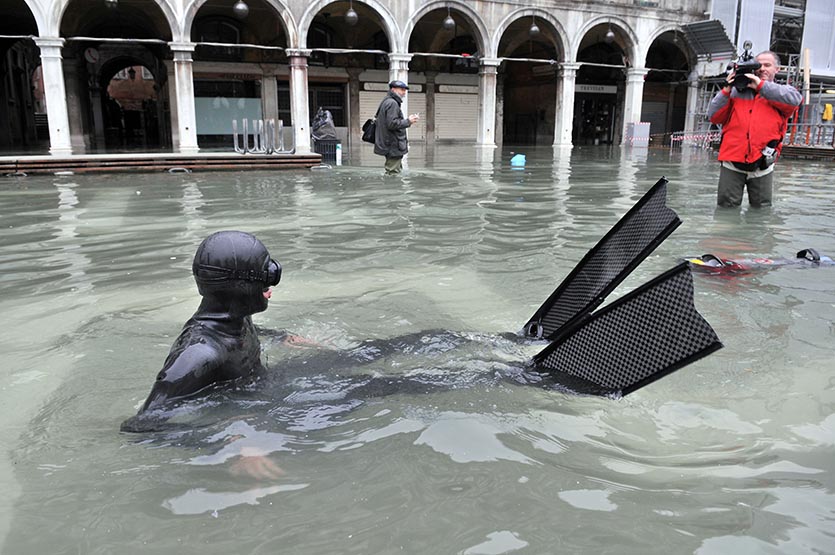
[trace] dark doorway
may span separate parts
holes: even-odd
[[[0,41],[0,153],[30,153],[46,151],[49,145],[48,126],[46,117],[40,66],[39,50],[31,40]]]
[[[499,68],[499,79],[502,120],[501,143],[515,145],[553,145],[556,118],[556,100],[558,75],[556,62],[560,59],[559,35],[549,22],[533,15],[521,17],[508,26],[500,41],[499,55],[508,58]]]
[[[615,135],[615,111],[617,103],[617,96],[613,94],[596,94],[578,93],[575,98],[575,112],[572,142],[576,145],[602,145],[613,144]]]
[[[102,97],[102,112],[106,151],[135,150],[158,150],[170,145],[163,144],[164,138],[161,131],[159,96],[159,87],[149,69],[140,65],[130,65],[118,71],[110,80]]]

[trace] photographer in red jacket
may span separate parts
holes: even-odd
[[[741,204],[743,191],[747,185],[750,206],[758,208],[771,205],[774,162],[780,153],[789,117],[794,113],[802,99],[800,92],[792,86],[776,84],[773,80],[779,68],[779,57],[774,52],[765,51],[755,57],[759,68],[750,73],[737,75],[737,69],[731,72],[723,89],[711,100],[708,113],[711,123],[722,125],[722,137],[718,158],[721,163],[717,202],[720,207],[735,207]],[[745,71],[744,64],[739,70]]]

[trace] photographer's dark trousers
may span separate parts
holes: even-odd
[[[764,170],[743,171],[733,167],[731,162],[722,162],[718,187],[717,204],[721,207],[736,207],[741,205],[744,190],[747,186],[749,204],[756,208],[771,206],[772,202],[773,164]]]
[[[402,157],[385,157],[385,171],[386,175],[395,175],[401,173],[402,169]]]

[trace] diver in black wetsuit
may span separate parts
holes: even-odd
[[[123,431],[135,428],[135,420],[148,411],[161,407],[167,400],[188,396],[213,384],[255,374],[263,370],[260,358],[261,345],[250,315],[266,310],[271,293],[270,287],[277,285],[281,277],[281,265],[272,259],[266,247],[253,235],[238,231],[221,231],[211,235],[202,242],[195,255],[192,269],[202,301],[197,311],[186,323],[180,335],[174,343],[148,397],[137,416],[122,423]]]
[[[550,342],[526,366],[553,379],[553,386],[577,393],[615,396],[628,394],[723,347],[711,325],[696,311],[691,270],[685,261],[597,311],[607,295],[682,222],[666,204],[666,178],[661,178],[594,246],[522,328],[528,339],[544,339]],[[151,392],[138,415],[122,423],[122,431],[146,431],[156,424],[145,414],[165,405],[165,401],[191,395],[213,384],[256,374],[263,369],[260,359],[260,343],[250,315],[267,309],[271,286],[279,283],[282,267],[272,259],[263,244],[250,234],[234,231],[214,233],[202,242],[194,259],[193,272],[203,301],[175,342]],[[341,358],[350,365],[378,359],[390,352],[418,352],[425,341],[444,352],[467,341],[466,337],[452,332],[422,332],[378,343],[373,341],[354,351],[330,353],[327,368],[334,369]],[[383,376],[354,379],[349,390],[379,395],[417,386],[415,390],[428,391],[444,385],[419,379]],[[284,342],[313,345],[282,333]],[[530,381],[526,376],[523,383],[539,383],[544,381],[536,376]]]

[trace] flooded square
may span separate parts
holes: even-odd
[[[716,209],[717,161],[710,151],[592,147],[526,149],[526,165],[511,167],[512,150],[481,153],[471,146],[414,147],[402,177],[383,177],[382,160],[365,147],[340,166],[313,170],[0,178],[0,309],[5,318],[1,379],[0,542],[2,553],[152,553],[224,551],[239,553],[536,553],[617,551],[624,553],[826,552],[832,549],[835,430],[835,268],[778,268],[729,278],[695,275],[696,304],[726,347],[622,399],[570,395],[527,383],[525,361],[540,348],[509,340],[603,234],[663,175],[669,180],[667,203],[684,222],[607,300],[611,301],[688,257],[710,253],[727,258],[791,257],[804,247],[835,255],[835,195],[830,164],[782,159],[776,170],[773,208]],[[256,314],[268,377],[187,401],[170,430],[145,434],[120,434],[118,425],[141,405],[175,338],[200,301],[191,273],[192,256],[203,237],[222,229],[248,230],[262,240],[285,270],[266,312]],[[259,479],[240,464],[248,453],[257,453],[282,474]],[[271,338],[284,329],[321,344],[325,349],[293,349]]]

